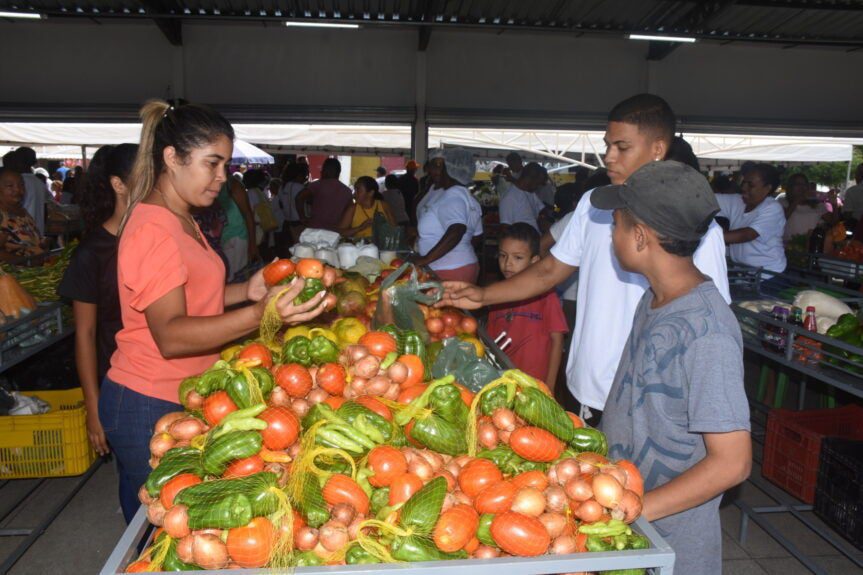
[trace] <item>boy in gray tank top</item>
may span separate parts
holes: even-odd
[[[651,287],[641,301],[606,404],[602,424],[609,443],[609,459],[631,459],[643,474],[645,491],[643,515],[650,520],[676,552],[675,572],[688,574],[720,574],[722,563],[719,505],[723,492],[747,479],[751,466],[749,410],[743,386],[742,341],[738,322],[713,283],[695,267],[691,257],[719,207],[706,179],[694,169],[673,161],[650,163],[634,173],[624,184],[597,189],[590,200],[599,209],[615,210],[613,240],[615,252],[623,268],[646,275]]]

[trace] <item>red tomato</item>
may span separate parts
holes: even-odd
[[[281,406],[277,406],[268,408],[259,415],[258,418],[268,423],[267,428],[261,431],[264,446],[268,449],[273,450],[285,450],[296,442],[300,433],[300,423],[297,417],[292,410]]]
[[[405,502],[423,487],[423,483],[419,476],[409,472],[398,476],[393,479],[390,486],[388,505],[392,506]]]
[[[404,260],[400,258],[394,258],[390,263],[390,267],[396,269],[400,267],[404,264]]]
[[[244,568],[260,568],[267,564],[269,560],[276,542],[276,536],[275,529],[270,520],[262,516],[254,518],[247,526],[234,528],[229,530],[226,540],[227,551],[233,562]]]
[[[459,329],[462,333],[466,333],[472,335],[476,333],[478,326],[477,320],[470,316],[463,316],[459,324]]]
[[[206,421],[211,427],[219,424],[224,417],[232,412],[237,411],[237,407],[226,392],[221,390],[211,394],[205,398],[203,406],[203,414]]]
[[[329,479],[323,488],[322,493],[323,497],[327,504],[334,506],[340,503],[348,503],[359,513],[364,515],[368,513],[370,504],[369,498],[357,482],[350,477],[340,474],[334,474]]]
[[[530,461],[539,462],[550,462],[560,457],[564,449],[564,444],[551,433],[538,427],[526,426],[516,430],[510,435],[509,445],[516,454]]]
[[[502,481],[503,477],[501,471],[492,461],[486,459],[478,458],[467,463],[461,470],[458,476],[458,481],[462,491],[467,495],[472,498],[476,497],[480,492],[488,486],[498,482]]]
[[[626,460],[620,460],[616,462],[617,467],[623,469],[626,475],[626,479],[625,488],[635,492],[639,497],[643,497],[644,493],[643,479],[641,474],[637,467],[630,461]]]
[[[442,551],[450,553],[462,549],[474,536],[478,527],[479,515],[471,506],[464,504],[459,504],[441,514],[433,531],[433,540],[436,546]]]
[[[296,363],[291,363],[283,365],[277,366],[274,370],[275,383],[284,389],[291,397],[298,398],[305,398],[311,390],[313,385],[312,377],[308,369],[301,365]]]
[[[353,400],[354,402],[363,406],[389,421],[393,421],[393,415],[389,408],[374,397],[370,396],[361,396]]]
[[[567,411],[567,415],[569,416],[572,421],[575,428],[580,428],[584,427],[584,424],[582,420],[575,414],[571,412]]]
[[[371,331],[366,333],[359,339],[358,343],[364,346],[368,349],[370,354],[380,359],[384,359],[388,354],[397,351],[397,346],[396,341],[389,333],[376,331]]]
[[[343,405],[345,401],[344,397],[340,396],[331,396],[324,400],[324,404],[325,403],[335,410],[339,409]]]
[[[342,395],[344,391],[346,383],[346,372],[344,367],[338,363],[327,363],[318,368],[315,379],[319,387],[331,395]]]
[[[406,367],[408,372],[407,378],[401,384],[401,388],[407,388],[422,383],[425,375],[425,369],[422,360],[419,356],[411,354],[399,356],[398,361]]]
[[[258,454],[254,456],[236,460],[229,464],[223,476],[225,478],[236,478],[245,477],[263,471],[265,466],[262,458]]]
[[[514,556],[535,556],[545,554],[551,542],[550,537],[545,527],[539,519],[531,517],[513,511],[509,511],[495,516],[490,529],[492,537],[501,549]]]
[[[487,486],[476,495],[474,502],[474,506],[479,513],[501,513],[510,510],[518,490],[510,481],[501,481]]]
[[[267,286],[274,286],[294,273],[295,269],[294,263],[289,259],[280,259],[265,266],[263,270],[263,278]]]
[[[176,495],[184,489],[191,486],[201,483],[202,479],[196,475],[191,473],[181,473],[172,478],[164,484],[160,492],[160,500],[164,508],[168,509],[173,506]]]
[[[430,334],[436,335],[441,333],[444,329],[444,324],[442,319],[438,317],[431,317],[426,320],[426,328]]]
[[[462,314],[452,309],[448,309],[442,313],[441,318],[445,327],[446,328],[457,329],[460,323],[463,316]]]
[[[407,462],[405,457],[402,452],[392,446],[384,445],[373,448],[368,455],[368,466],[375,474],[369,477],[369,482],[376,487],[386,487],[390,485],[395,478],[407,472]]]
[[[474,397],[474,393],[461,384],[455,383],[456,387],[459,389],[461,398],[468,408],[470,408],[472,404]]]
[[[150,561],[146,560],[137,560],[126,567],[125,573],[135,573],[150,572]]]
[[[397,402],[405,405],[410,403],[424,392],[427,386],[424,384],[420,384],[402,389],[397,399]]]
[[[271,368],[273,364],[271,351],[264,345],[259,343],[251,343],[240,350],[237,356],[238,359],[251,360],[257,360],[262,367]]]
[[[531,487],[543,492],[548,486],[548,478],[546,474],[536,470],[524,472],[512,478],[511,481],[514,486],[519,489],[526,487]]]
[[[306,258],[300,260],[296,265],[296,270],[297,274],[304,278],[320,279],[323,278],[324,272],[324,267],[321,261],[316,259]]]

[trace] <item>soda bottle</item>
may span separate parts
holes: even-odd
[[[802,309],[796,306],[793,306],[789,323],[794,326],[803,328],[803,313]],[[805,355],[805,348],[800,343],[800,337],[796,337],[794,344],[794,359],[802,361]]]
[[[787,330],[780,326],[764,323],[763,326],[763,339],[762,346],[766,349],[780,354],[784,349],[784,344],[787,334]],[[778,305],[773,307],[771,317],[775,320],[782,322],[787,322],[787,309]]]
[[[821,344],[809,338],[803,338],[807,345],[805,348],[806,353],[803,362],[813,365],[818,365],[822,359],[822,355],[819,351]],[[807,306],[803,327],[809,332],[817,333],[817,320],[814,306]]]

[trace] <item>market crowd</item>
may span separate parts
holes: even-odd
[[[683,573],[719,573],[722,555],[718,508],[723,492],[747,478],[751,463],[748,406],[743,387],[743,350],[739,327],[728,306],[727,262],[763,268],[769,280],[786,269],[785,247],[793,241],[814,245],[844,219],[850,227],[863,216],[863,166],[856,167],[856,184],[843,194],[819,195],[802,172],[784,175],[772,164],[749,163],[708,183],[690,146],[677,135],[674,112],[662,98],[644,93],[619,102],[609,111],[602,170],[575,169],[573,181],[557,187],[544,166],[511,152],[490,171],[498,209],[484,212],[475,195],[476,160],[469,150],[449,148],[434,151],[423,167],[411,159],[398,176],[381,169],[346,186],[338,158],[327,158],[315,180],[305,157],[296,157],[276,176],[260,168],[230,172],[234,129],[218,112],[203,106],[152,101],[143,106],[141,142],[99,148],[86,171],[38,172],[36,153],[25,146],[5,155],[0,170],[0,253],[5,260],[39,253],[47,247],[46,215],[66,204],[78,206],[87,228],[59,291],[72,302],[76,321],[76,364],[86,399],[89,437],[99,453],[115,453],[120,477],[120,500],[127,521],[139,507],[137,492],[149,472],[149,443],[155,421],[177,407],[177,388],[183,379],[206,370],[218,357],[213,351],[254,332],[274,291],[266,288],[257,263],[287,256],[305,228],[325,229],[366,241],[381,222],[402,228],[415,248],[414,263],[430,267],[444,280],[443,304],[487,311],[486,327],[518,367],[554,387],[559,378],[567,384],[555,394],[565,402],[576,402],[583,419],[607,433],[612,458],[632,459],[645,477],[644,512],[677,551],[677,568]],[[286,325],[310,321],[323,311],[323,293],[301,305],[293,304],[300,282],[275,307]],[[501,281],[480,285],[477,241],[484,236],[496,238]]]

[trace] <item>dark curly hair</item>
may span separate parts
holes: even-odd
[[[127,183],[139,148],[136,144],[104,145],[94,155],[85,176],[86,181],[84,186],[78,186],[77,190],[81,190],[81,196],[77,203],[80,205],[87,232],[95,230],[111,217],[116,207],[116,196],[110,181],[111,177],[115,176]]]

